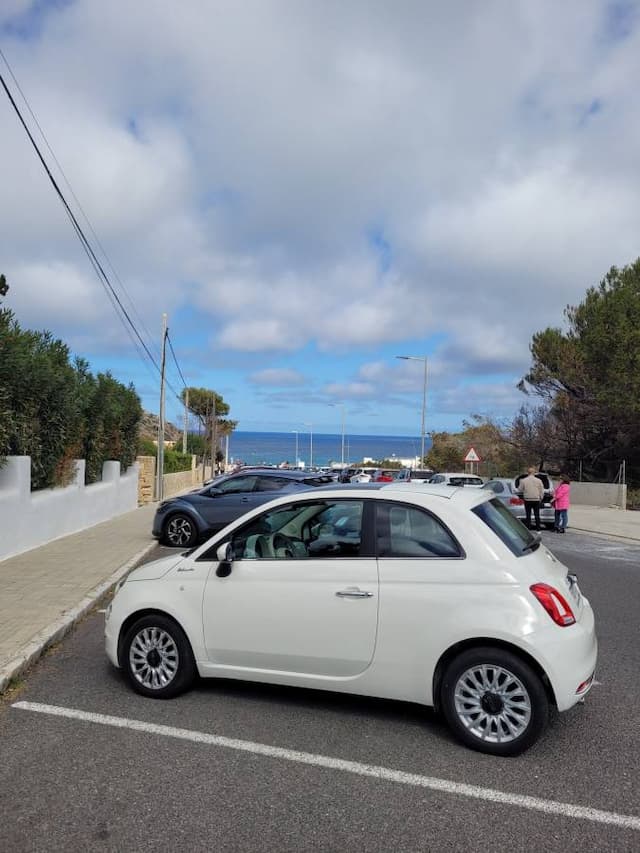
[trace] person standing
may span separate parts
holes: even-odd
[[[568,476],[562,475],[560,484],[555,491],[553,501],[555,513],[555,531],[558,533],[565,533],[568,522],[568,511],[570,504],[570,480]]]
[[[541,530],[540,513],[540,506],[544,493],[544,486],[542,482],[536,475],[535,468],[529,466],[527,476],[522,479],[519,484],[519,491],[521,492],[525,505],[526,525],[530,530],[532,511],[535,519],[535,530]]]

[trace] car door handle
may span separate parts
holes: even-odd
[[[249,498],[248,497],[245,497],[241,498],[241,500],[242,503],[247,503],[249,502]]]
[[[341,590],[336,592],[335,595],[339,597],[362,598],[368,598],[373,597],[373,593],[369,591],[361,590],[358,588],[354,587]]]

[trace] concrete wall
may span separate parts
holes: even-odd
[[[138,489],[138,466],[134,464],[121,476],[119,461],[108,461],[103,464],[102,481],[88,486],[84,486],[85,460],[77,460],[74,480],[69,486],[31,492],[30,456],[9,457],[0,471],[0,560],[94,525],[136,508]]]
[[[599,483],[575,482],[574,480],[571,484],[571,502],[576,505],[597,506],[603,507],[616,506],[626,510],[627,500],[627,485]]]

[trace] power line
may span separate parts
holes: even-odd
[[[79,239],[105,291],[114,298],[110,299],[112,306],[114,300],[149,359],[160,374],[161,369],[153,355],[144,341],[119,297],[85,235],[59,186],[52,174],[17,105],[1,73],[0,74],[0,82],[24,129],[56,193],[61,201]],[[124,327],[128,330],[123,318],[114,307]]]
[[[177,369],[184,386],[186,389],[187,384],[179,365],[176,356],[170,336],[167,331],[167,339],[169,343],[170,349],[172,355]]]
[[[150,342],[154,341],[125,286],[114,267],[93,226],[72,187],[62,166],[58,160],[50,144],[44,131],[39,122],[6,57],[0,47],[0,55],[6,66],[16,88],[20,94],[47,148],[88,227],[93,237],[125,296]]]

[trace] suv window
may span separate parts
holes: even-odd
[[[276,491],[286,487],[291,483],[296,481],[289,480],[283,477],[258,475],[256,479],[256,485],[254,490],[259,492],[270,491]]]
[[[505,491],[505,487],[503,483],[499,481],[490,481],[484,485],[483,488],[493,491],[496,494],[500,494]]]
[[[539,540],[532,534],[530,530],[515,517],[497,497],[476,506],[472,510],[503,542],[516,556],[521,556],[539,546]]]
[[[461,548],[448,530],[436,517],[422,509],[399,503],[384,502],[376,505],[377,552],[379,557],[463,557]]]
[[[226,494],[230,494],[244,492],[250,492],[254,490],[257,478],[255,475],[248,475],[244,476],[232,477],[222,482],[214,484],[212,488],[214,495],[220,492]]]

